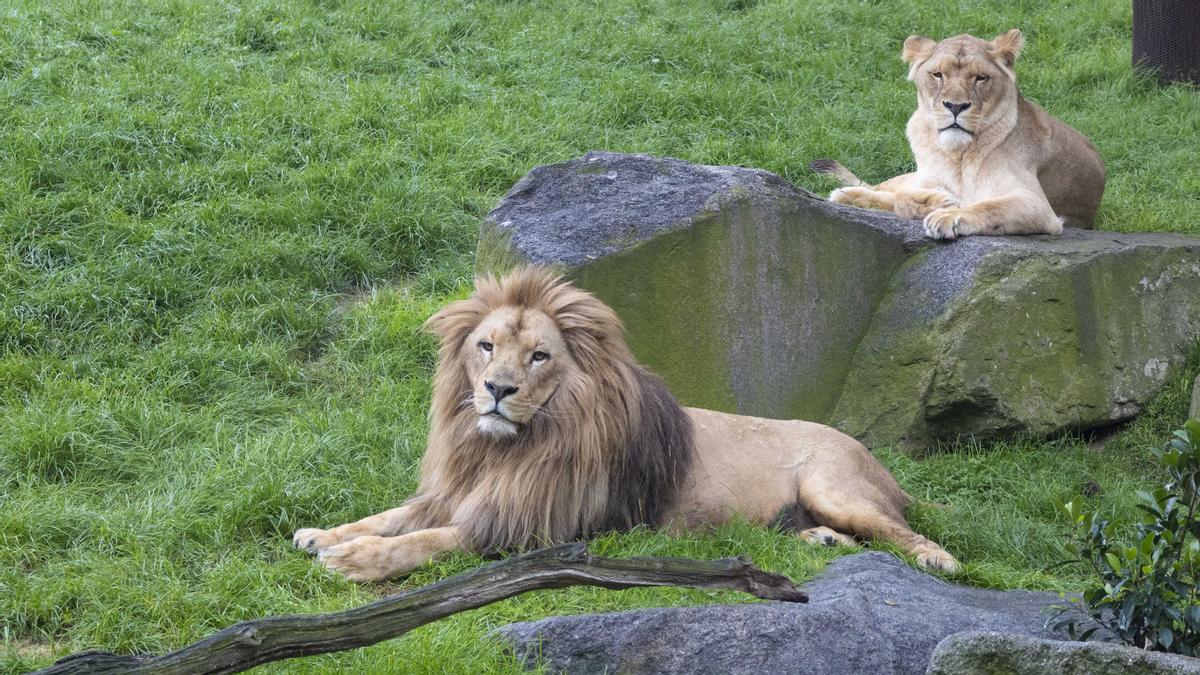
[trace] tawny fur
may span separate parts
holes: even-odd
[[[293,536],[296,546],[318,553],[326,566],[360,582],[403,574],[445,552],[524,548],[568,541],[609,529],[623,530],[639,525],[676,529],[709,527],[739,516],[766,525],[784,513],[794,515],[801,537],[821,543],[848,543],[853,536],[891,540],[926,566],[953,571],[958,563],[938,545],[911,531],[903,517],[909,500],[886,469],[859,443],[831,428],[807,422],[770,420],[680,407],[657,378],[638,365],[627,347],[619,317],[599,300],[546,271],[523,267],[501,280],[478,278],[474,295],[440,310],[427,324],[442,340],[434,383],[431,429],[417,493],[400,507],[328,530],[302,529]]]
[[[1016,28],[988,41],[965,34],[938,42],[915,35],[905,41],[901,58],[910,65],[908,78],[916,85],[919,103],[906,128],[917,169],[872,187],[834,160],[817,160],[810,164],[814,171],[835,176],[845,187],[833,191],[829,198],[835,202],[895,212],[902,217],[923,219],[927,236],[944,240],[966,235],[1033,234],[1060,234],[1063,224],[1090,228],[1105,189],[1105,168],[1097,150],[1086,138],[1020,95],[1013,67],[1025,40]]]

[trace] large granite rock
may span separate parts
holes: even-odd
[[[1009,675],[1124,675],[1132,672],[1141,675],[1200,675],[1200,660],[1177,655],[1152,652],[1117,644],[1101,642],[1079,642],[1050,640],[1021,635],[971,631],[951,635],[937,645],[927,671],[929,675],[993,675],[1000,672]]]
[[[934,648],[946,636],[964,630],[990,630],[1051,638],[1045,627],[1045,607],[1061,602],[1057,594],[1022,591],[1005,592],[957,586],[910,568],[893,556],[882,552],[867,552],[834,560],[819,578],[808,584],[809,604],[770,603],[654,609],[605,614],[552,618],[532,623],[517,623],[501,629],[500,635],[514,645],[515,652],[531,666],[541,660],[553,672],[580,673],[805,673],[924,673]]]
[[[625,321],[634,353],[662,376],[685,404],[777,418],[799,418],[831,423],[871,444],[922,445],[967,434],[983,437],[1021,433],[1042,434],[1104,426],[1132,418],[1157,393],[1200,334],[1200,238],[1165,234],[1130,234],[1069,230],[1060,237],[972,237],[942,244],[925,239],[916,221],[830,203],[762,170],[695,165],[667,158],[594,152],[574,161],[534,169],[507,194],[482,226],[477,265],[481,271],[500,271],[523,261],[557,266],[614,307]]]

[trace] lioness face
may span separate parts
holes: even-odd
[[[540,310],[506,307],[491,311],[469,336],[461,348],[473,389],[472,402],[478,415],[477,427],[480,433],[500,438],[514,435],[538,413],[548,414],[544,409],[575,364],[561,333],[551,318]]]
[[[963,35],[938,42],[915,36],[905,42],[904,57],[911,65],[909,76],[916,86],[918,94],[918,108],[933,121],[938,133],[938,144],[947,149],[960,149],[973,142],[1004,113],[1012,110],[1017,91],[1014,73],[1012,69],[1021,40],[1020,32],[1013,30],[989,42],[969,35]]]

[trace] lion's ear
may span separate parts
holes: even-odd
[[[905,40],[902,51],[902,58],[905,62],[910,64],[908,79],[913,80],[920,65],[929,58],[937,44],[934,40],[922,36],[912,35]]]
[[[461,343],[475,328],[483,318],[479,301],[473,297],[453,302],[447,305],[426,320],[423,327],[438,336],[441,340],[443,345]]]
[[[1020,30],[1014,28],[996,37],[992,42],[992,56],[1005,67],[1012,69],[1019,54],[1024,44],[1024,36]]]

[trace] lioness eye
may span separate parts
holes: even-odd
[[[547,360],[551,357],[549,354],[543,351],[535,351],[531,356],[532,362],[542,362]]]
[[[493,351],[493,343],[486,341],[481,341],[477,344],[482,350],[489,353]]]
[[[980,75],[975,78],[976,82],[984,82],[988,80],[989,76],[984,75]]]
[[[942,79],[943,75],[941,72],[934,72],[933,71],[932,76],[937,79]]]

